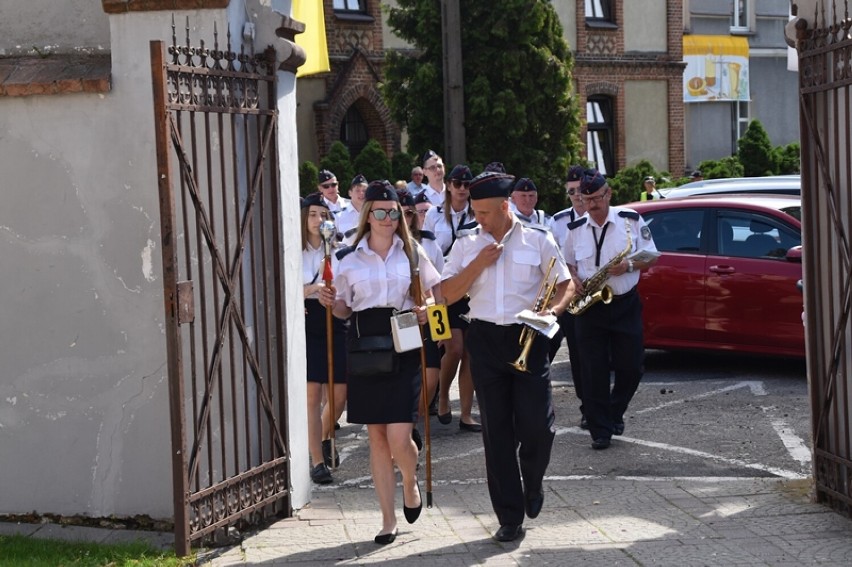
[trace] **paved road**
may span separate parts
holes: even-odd
[[[645,376],[627,415],[625,435],[616,439],[608,451],[592,451],[588,433],[579,429],[578,405],[570,378],[567,350],[563,348],[555,360],[553,378],[558,430],[548,477],[551,481],[578,478],[619,478],[640,477],[644,479],[679,477],[710,478],[779,477],[789,479],[804,478],[810,474],[810,419],[804,361],[721,355],[686,354],[648,351]],[[440,497],[440,485],[484,482],[484,460],[480,435],[458,430],[457,392],[453,389],[454,421],[449,425],[440,425],[434,417],[431,422],[434,496]],[[337,437],[343,460],[335,475],[337,483],[319,490],[333,490],[337,487],[370,485],[366,428],[344,423]]]

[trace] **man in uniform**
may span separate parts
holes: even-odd
[[[572,206],[557,213],[552,217],[551,230],[555,240],[560,247],[564,244],[567,231],[567,225],[575,221],[584,215],[586,210],[579,191],[580,180],[585,170],[582,166],[574,165],[569,168],[564,186],[568,197]],[[583,412],[582,397],[582,386],[580,358],[574,327],[574,316],[566,310],[559,318],[559,325],[568,347],[572,379],[576,396],[580,401],[580,427],[588,430],[588,423]],[[559,339],[553,347],[556,351],[561,345],[561,336],[557,335],[554,339]],[[552,350],[551,357],[556,354]]]
[[[358,174],[353,179],[350,185],[348,192],[350,200],[349,206],[339,213],[335,219],[336,227],[339,234],[346,245],[351,245],[354,239],[360,217],[360,211],[365,202],[366,192],[368,184],[366,177],[362,174]]]
[[[525,227],[509,209],[508,196],[514,184],[513,176],[495,172],[484,172],[473,179],[469,187],[473,210],[480,227],[457,239],[448,257],[443,274],[442,292],[447,303],[451,304],[469,293],[471,323],[466,337],[474,385],[481,415],[489,492],[500,527],[493,537],[499,541],[513,541],[522,535],[524,514],[531,518],[538,516],[544,501],[542,482],[550,457],[555,431],[550,379],[549,340],[536,332],[526,360],[527,372],[521,371],[512,364],[521,352],[520,337],[523,327],[515,315],[533,307],[551,258],[557,259],[549,277],[557,282],[554,299],[548,309],[558,316],[564,309],[570,295],[568,273],[555,242],[547,231]]]
[[[596,302],[575,317],[575,329],[580,355],[583,409],[592,439],[592,448],[598,450],[609,448],[612,436],[624,433],[624,415],[642,377],[644,355],[641,301],[636,287],[642,270],[655,265],[657,253],[649,228],[638,213],[628,208],[610,206],[612,191],[599,171],[587,170],[580,181],[580,191],[588,214],[569,225],[563,251],[579,298],[594,291],[584,289],[583,282],[596,273],[607,272],[606,284],[611,288],[613,295],[611,303]],[[610,386],[610,368],[614,369],[614,386]],[[641,259],[632,256],[644,251]]]
[[[344,209],[349,206],[349,200],[340,196],[338,188],[338,181],[335,174],[328,170],[324,169],[319,172],[317,189],[322,195],[324,200],[330,211],[335,218]]]
[[[542,210],[534,209],[538,199],[537,187],[534,182],[529,178],[523,177],[516,182],[513,188],[510,199],[511,202],[510,207],[515,214],[523,224],[537,226],[546,230],[550,230],[551,218]]]
[[[434,206],[438,206],[443,205],[445,196],[443,192],[447,189],[444,182],[445,168],[443,160],[437,153],[432,150],[428,150],[423,157],[423,168],[426,172],[428,183],[422,191]]]

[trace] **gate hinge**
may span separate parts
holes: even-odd
[[[177,289],[178,293],[177,302],[178,314],[177,312],[178,324],[192,323],[194,320],[193,281],[182,281],[177,283]]]

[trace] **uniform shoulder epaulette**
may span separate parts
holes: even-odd
[[[478,222],[474,220],[472,221],[464,224],[458,227],[457,232],[457,233],[463,230],[470,230],[474,228],[478,227]]]
[[[554,221],[559,220],[568,216],[571,216],[573,209],[566,209],[557,213],[552,217]]]
[[[436,208],[438,213],[442,213],[443,211],[443,205],[437,205]]]
[[[587,222],[588,218],[584,216],[568,224],[567,227],[568,230],[573,230],[584,225]]]
[[[354,246],[347,246],[342,248],[336,252],[336,256],[338,260],[339,261],[352,252],[356,249]]]
[[[630,210],[623,210],[618,212],[619,217],[628,218],[634,220],[639,220],[640,216],[637,212]]]
[[[347,238],[348,238],[356,233],[358,228],[357,226],[348,230],[344,233],[344,237]]]
[[[525,228],[527,228],[535,230],[546,233],[550,232],[549,228],[543,225],[532,223],[528,224],[524,224]]]
[[[480,231],[479,223],[472,223],[463,227],[456,231],[457,238],[464,237],[462,236],[478,235]]]
[[[420,231],[421,237],[430,240],[436,240],[436,237],[434,233],[430,231]]]

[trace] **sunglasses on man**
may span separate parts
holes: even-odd
[[[326,189],[333,188],[338,186],[338,183],[336,182],[330,182],[328,183],[324,183],[320,185],[321,187]]]

